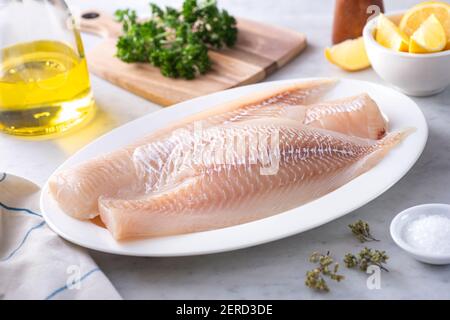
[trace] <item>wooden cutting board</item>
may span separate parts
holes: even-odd
[[[105,40],[87,53],[87,57],[90,71],[99,76],[129,91],[161,105],[166,106],[199,96],[242,85],[258,82],[297,56],[306,46],[306,38],[304,34],[291,30],[245,19],[238,18],[238,41],[234,47],[216,51],[211,50],[212,70],[192,80],[174,79],[162,76],[158,69],[148,64],[136,63],[127,64],[115,57],[117,37],[121,34],[121,26],[113,20],[113,17],[103,12],[91,10],[82,14],[81,25],[81,30],[101,36]]]

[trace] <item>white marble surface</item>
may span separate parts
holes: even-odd
[[[140,258],[124,257],[92,252],[93,257],[125,298],[150,299],[200,299],[205,298],[242,299],[277,298],[294,299],[351,299],[380,298],[403,299],[421,298],[432,299],[450,298],[450,266],[430,266],[412,260],[394,244],[388,233],[389,223],[396,213],[408,207],[422,203],[439,202],[450,203],[450,171],[450,88],[441,94],[427,98],[414,98],[424,112],[430,128],[429,140],[423,155],[408,175],[382,196],[345,217],[305,233],[264,245],[233,252],[203,256],[179,258]],[[100,111],[95,120],[83,129],[69,134],[59,139],[47,141],[30,141],[0,134],[0,170],[26,177],[42,185],[59,164],[81,147],[108,130],[142,115],[160,109],[157,105],[135,96],[92,75],[92,86]],[[315,76],[333,76],[360,79],[384,83],[371,69],[356,73],[346,73],[327,63],[323,56],[323,49],[330,41],[333,5],[333,0],[310,1],[306,0],[221,0],[221,4],[233,14],[284,26],[305,32],[308,37],[309,45],[303,54],[267,80],[273,80]],[[320,294],[306,288],[303,283],[305,272],[313,266],[307,262],[309,253],[316,250],[329,250],[337,257],[341,257],[348,251],[356,251],[363,247],[349,233],[347,225],[359,218],[369,221],[375,235],[382,241],[370,245],[376,248],[387,250],[390,256],[389,265],[390,273],[382,273],[381,290],[369,290],[366,286],[367,275],[357,271],[343,269],[346,280],[339,284],[331,284],[332,291],[327,294]],[[147,9],[147,1],[113,1],[109,0],[91,1],[72,0],[68,3],[73,7],[88,8],[101,8],[111,12],[120,7],[129,6],[143,10]],[[418,2],[414,0],[386,1],[387,10],[400,10]],[[94,36],[82,35],[88,51],[98,40]],[[157,1],[177,5],[182,1]]]

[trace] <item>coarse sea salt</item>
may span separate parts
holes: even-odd
[[[404,237],[405,241],[415,248],[434,254],[450,254],[450,218],[442,215],[434,214],[436,215],[423,215],[407,224],[404,233]]]

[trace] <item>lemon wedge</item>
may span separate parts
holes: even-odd
[[[355,71],[359,70],[364,69],[370,66],[370,63],[366,53],[364,42],[362,37],[356,38],[358,39],[347,40],[333,46],[325,49],[325,56],[331,63],[336,65],[347,71]]]
[[[430,15],[434,14],[441,24],[445,31],[447,40],[446,49],[450,49],[450,4],[443,2],[429,1],[427,2],[421,3],[413,7],[405,13],[400,22],[400,28],[403,32],[409,36],[412,36],[414,33]]]
[[[425,53],[438,52],[444,49],[447,43],[445,31],[443,27],[439,21],[434,14],[431,14],[421,25],[413,34],[410,39],[409,52],[414,53]]]
[[[407,36],[390,20],[381,13],[378,18],[375,39],[377,42],[385,47],[398,51],[408,52],[409,46],[409,40]]]

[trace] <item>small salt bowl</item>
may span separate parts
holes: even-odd
[[[444,204],[424,204],[407,209],[395,216],[390,225],[390,233],[395,243],[413,257],[418,260],[426,263],[439,265],[450,264],[450,205]]]

